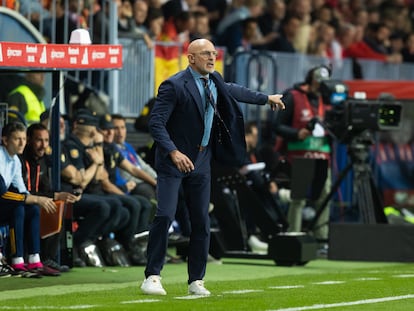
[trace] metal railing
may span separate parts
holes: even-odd
[[[296,53],[263,52],[252,51],[235,54],[225,71],[225,80],[239,83],[248,87],[268,93],[282,92],[287,88],[304,79],[307,71],[312,67],[323,64],[332,64],[333,79],[344,80],[360,79],[367,80],[414,80],[414,64],[405,63],[401,64],[392,64],[370,60],[355,60],[347,59],[335,60]],[[138,115],[147,101],[155,95],[155,82],[157,78],[155,71],[155,54],[153,49],[148,49],[142,39],[126,38],[119,38],[117,32],[117,9],[115,3],[109,0],[103,0],[103,7],[107,3],[109,7],[108,14],[104,21],[108,34],[104,36],[109,44],[123,44],[123,69],[119,71],[111,71],[104,73],[106,83],[97,83],[93,81],[91,73],[83,74],[82,83],[91,88],[109,95],[110,100],[109,107],[111,112],[120,112],[127,116],[134,117]],[[52,30],[57,21],[53,16],[57,9],[52,1],[51,14],[52,18],[45,22],[41,21],[36,24],[41,32],[44,25],[51,25],[50,34],[53,43],[56,33]],[[28,0],[24,3],[30,3],[28,15],[41,4],[41,0]],[[250,117],[264,117],[263,112],[256,110],[252,111],[246,109],[245,113]],[[94,26],[91,14],[88,21],[89,30],[93,38]],[[69,0],[63,0],[64,9],[68,12]],[[74,76],[75,80],[79,80],[79,72],[69,73]],[[2,31],[7,31],[7,25],[2,25]],[[68,34],[65,33],[64,41],[68,41]],[[5,5],[5,0],[0,0],[0,4]],[[69,14],[65,14],[65,19],[69,18]],[[67,31],[67,20],[64,27]],[[89,10],[93,12],[92,5]]]

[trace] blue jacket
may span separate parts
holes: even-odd
[[[197,156],[204,129],[202,99],[189,67],[166,80],[160,85],[157,97],[149,121],[149,130],[156,144],[155,167],[171,173],[179,173],[169,157],[169,153],[174,150],[178,150],[186,155],[194,162]],[[252,91],[240,85],[225,82],[219,73],[215,72],[209,78],[215,83],[217,90],[217,107],[221,120],[216,116],[214,117],[210,142],[213,153],[213,158],[220,163],[226,165],[243,165],[246,151],[244,129],[244,122],[242,113],[237,102],[264,105],[268,102],[268,95]]]

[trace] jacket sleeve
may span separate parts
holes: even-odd
[[[243,102],[248,104],[265,105],[268,101],[268,96],[262,93],[250,90],[250,89],[240,85],[232,83],[226,83],[227,90],[228,90],[232,97],[233,97],[239,102]]]
[[[160,85],[156,101],[150,115],[149,125],[149,129],[153,139],[157,142],[157,146],[162,148],[163,152],[169,153],[170,152],[177,149],[170,136],[167,130],[167,123],[175,107],[175,101],[176,95],[175,89],[173,84],[170,80],[166,80]]]

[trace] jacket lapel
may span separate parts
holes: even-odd
[[[201,117],[203,118],[204,116],[204,110],[200,93],[192,75],[189,69],[186,70],[184,85],[185,88],[192,98],[194,102],[194,104],[198,106],[197,107]]]

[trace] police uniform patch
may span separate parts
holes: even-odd
[[[105,114],[105,119],[107,122],[111,122],[112,121],[111,116],[110,114]]]
[[[47,155],[51,155],[52,153],[52,149],[49,145],[45,150],[45,154]]]
[[[141,112],[142,117],[143,116],[147,116],[149,113],[149,107],[148,106],[144,106],[144,107]]]
[[[66,162],[66,159],[65,154],[61,154],[61,162],[64,163]]]
[[[79,153],[78,149],[71,149],[70,152],[71,157],[75,159],[79,157]]]

